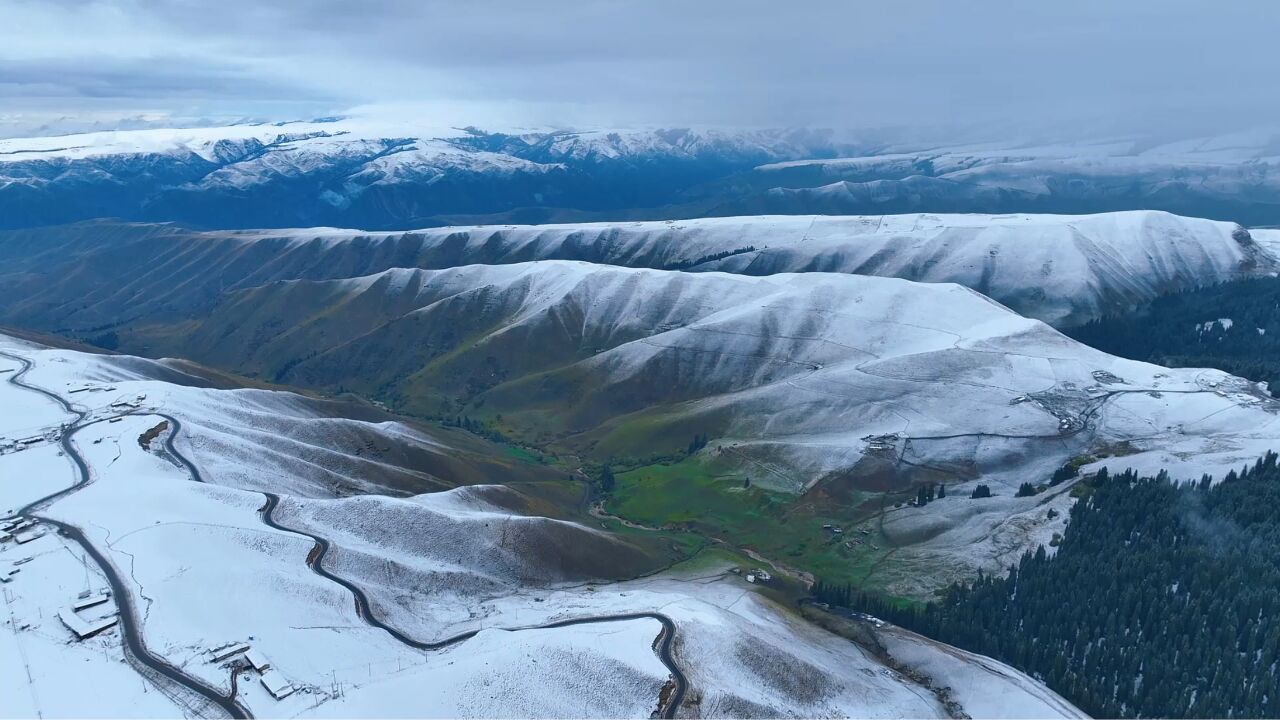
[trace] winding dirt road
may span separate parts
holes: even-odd
[[[105,417],[86,422],[87,413],[76,409],[62,397],[48,390],[23,382],[21,378],[33,365],[25,358],[0,351],[0,356],[19,362],[23,368],[8,377],[8,383],[45,396],[77,418],[61,437],[61,447],[76,465],[78,478],[73,485],[32,502],[19,511],[20,515],[35,517],[58,528],[61,534],[78,543],[98,564],[107,578],[120,609],[121,626],[128,650],[139,663],[195,693],[221,709],[232,718],[252,718],[251,714],[236,702],[234,693],[229,697],[164,661],[146,648],[136,617],[132,596],[109,560],[74,526],[39,515],[38,510],[86,485],[91,480],[89,466],[70,440],[83,427],[110,419]],[[405,645],[423,651],[437,651],[470,639],[482,630],[476,629],[434,643],[415,640],[377,617],[365,592],[357,585],[325,569],[322,563],[332,544],[325,538],[280,524],[273,516],[281,497],[273,493],[263,493],[267,501],[260,511],[264,524],[278,530],[311,538],[317,549],[308,555],[307,564],[312,571],[352,592],[357,614],[365,623],[383,630]],[[663,629],[655,641],[657,655],[670,673],[674,687],[657,714],[661,718],[674,718],[690,686],[687,678],[676,662],[673,653],[676,625],[669,616],[656,612],[636,612],[578,617],[537,625],[501,628],[508,631],[561,628],[578,625],[648,619],[659,621]],[[166,419],[172,425],[163,442],[165,451],[184,467],[194,482],[206,482],[199,469],[175,447],[174,440],[183,427],[178,419],[162,412],[147,412]]]
[[[379,619],[372,610],[371,603],[362,588],[348,580],[331,572],[324,567],[323,561],[332,546],[326,538],[281,524],[274,516],[281,497],[272,493],[263,493],[268,500],[260,511],[265,524],[275,529],[308,537],[315,543],[315,549],[307,556],[307,563],[312,571],[342,586],[352,593],[357,614],[369,625],[381,629],[405,645],[424,651],[437,651],[467,640],[477,635],[482,629],[471,630],[436,642],[426,642],[414,639]],[[641,619],[654,619],[664,628],[656,640],[658,656],[671,674],[675,688],[658,714],[663,718],[673,718],[684,699],[689,683],[673,657],[672,650],[676,629],[674,621],[668,616],[656,612],[640,612],[585,616],[537,625],[500,628],[506,631],[549,629],[588,624],[618,622]]]

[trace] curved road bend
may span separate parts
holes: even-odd
[[[252,716],[231,697],[224,696],[200,680],[187,674],[150,652],[143,641],[131,592],[122,580],[113,565],[78,528],[63,522],[36,515],[41,521],[56,527],[62,535],[76,542],[98,564],[107,580],[119,609],[119,618],[123,636],[129,651],[141,664],[219,707],[231,717],[246,720]],[[10,384],[45,396],[58,403],[65,411],[76,416],[76,420],[62,436],[60,444],[66,454],[76,464],[78,479],[72,486],[36,500],[19,510],[19,515],[31,515],[33,510],[81,488],[89,482],[89,467],[71,441],[72,434],[91,423],[83,423],[87,413],[73,408],[71,404],[60,396],[43,388],[25,383],[21,378],[32,368],[32,362],[25,358],[0,351],[0,356],[19,362],[23,368],[6,378]]]
[[[326,538],[280,524],[274,517],[280,498],[275,493],[265,493],[266,503],[261,510],[263,522],[274,529],[307,537],[313,540],[316,548],[308,555],[307,564],[315,573],[349,590],[353,594],[357,615],[371,626],[381,629],[403,644],[423,651],[436,651],[472,638],[482,629],[471,630],[436,642],[423,642],[410,637],[376,617],[371,608],[371,604],[363,589],[348,580],[332,573],[323,566],[323,560],[332,545]],[[658,657],[672,675],[674,690],[664,707],[659,709],[661,718],[673,718],[683,701],[689,686],[688,679],[675,661],[672,651],[675,634],[675,623],[669,616],[656,612],[639,612],[588,616],[557,621],[539,625],[501,628],[506,631],[561,628],[577,625],[647,619],[657,620],[662,626],[662,631],[656,640]]]

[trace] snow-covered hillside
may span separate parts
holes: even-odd
[[[1280,229],[1270,228],[1255,228],[1250,231],[1250,234],[1258,245],[1274,256],[1280,257]]]
[[[780,463],[781,470],[754,471],[757,480],[797,491],[862,463],[868,434],[898,433],[912,441],[901,447],[936,460],[949,456],[968,478],[984,472],[1046,472],[1061,460],[1100,444],[1130,440],[1152,450],[1208,442],[1224,452],[1206,453],[1202,464],[1176,462],[1191,476],[1236,464],[1268,447],[1270,413],[1249,408],[1257,417],[1233,427],[1236,402],[1217,393],[1239,384],[1218,373],[1169,371],[1096,353],[957,285],[829,273],[746,275],[636,269],[569,261],[465,265],[589,253],[621,263],[665,264],[756,238],[791,237],[792,241],[717,261],[744,273],[776,253],[782,266],[808,248],[850,248],[832,258],[873,258],[886,271],[980,282],[964,259],[985,262],[987,289],[1008,302],[1043,291],[1042,314],[1079,317],[1111,303],[1272,267],[1274,261],[1231,225],[1149,212],[1079,218],[834,218],[738,220],[614,227],[490,228],[373,235],[318,231],[286,233],[192,233],[163,226],[83,225],[61,234],[22,230],[0,241],[0,258],[10,261],[1,296],[7,321],[91,338],[108,326],[111,342],[153,354],[183,357],[277,381],[381,396],[423,416],[452,416],[468,408],[503,414],[514,430],[599,451],[654,452],[646,443],[681,446],[708,428],[754,459]],[[1143,404],[1149,390],[1162,400],[1131,415],[1112,409]],[[442,270],[383,269],[396,265],[463,265]],[[1212,407],[1213,424],[1194,423],[1201,407]],[[1112,388],[1094,373],[1108,373],[1126,380]],[[894,259],[895,242],[915,260]],[[1034,467],[1020,467],[1034,446]]]
[[[1141,451],[1197,448],[1195,460],[1160,455],[1171,471],[1190,477],[1221,472],[1265,451],[1280,431],[1266,394],[1221,372],[1170,369],[1124,360],[1090,349],[960,286],[824,273],[748,276],[627,269],[577,262],[543,261],[505,266],[471,266],[435,271],[396,269],[365,278],[272,284],[228,295],[182,343],[197,357],[222,365],[267,372],[285,363],[280,379],[305,386],[377,387],[387,382],[406,407],[428,409],[441,397],[505,416],[507,423],[543,440],[562,438],[586,447],[628,451],[702,428],[721,438],[709,451],[746,455],[775,469],[752,472],[753,480],[799,493],[822,478],[845,473],[874,458],[866,436],[893,436],[894,453],[988,478],[1008,471],[1009,482],[1105,444],[1124,442]],[[287,328],[269,338],[267,328]]]
[[[5,702],[19,714],[126,716],[216,715],[374,717],[522,717],[771,716],[948,717],[936,688],[956,686],[951,698],[978,717],[1080,717],[1081,713],[1036,682],[996,663],[903,634],[898,658],[859,646],[799,620],[714,559],[619,583],[566,582],[566,561],[594,544],[626,542],[572,523],[513,513],[500,502],[508,488],[470,488],[400,500],[376,496],[347,501],[266,495],[243,475],[225,471],[238,460],[204,448],[190,455],[183,437],[225,413],[224,390],[193,388],[121,373],[121,360],[46,348],[0,335],[0,372],[51,394],[0,381],[0,436],[25,435],[40,423],[68,455],[38,454],[35,448],[0,452],[0,502],[34,523],[0,546],[9,621],[0,631]],[[290,422],[270,423],[264,414],[241,417],[245,430],[278,432]],[[539,527],[575,534],[573,541],[550,546],[539,537]],[[411,531],[423,520],[441,542],[415,543]],[[488,582],[418,582],[465,575]],[[306,460],[293,458],[294,473],[309,474]],[[47,487],[31,488],[28,478],[49,478]],[[450,639],[438,646],[414,638]],[[287,396],[262,408],[294,403]],[[73,683],[87,692],[65,692]]]
[[[1081,323],[1107,312],[1147,301],[1160,294],[1275,270],[1280,264],[1238,225],[1153,212],[1123,212],[1084,216],[1026,215],[777,216],[653,222],[518,226],[455,227],[382,234],[301,230],[241,235],[254,238],[289,237],[296,243],[337,243],[358,238],[371,245],[394,244],[401,250],[418,245],[418,264],[432,268],[447,253],[457,265],[551,259],[579,259],[631,267],[678,268],[696,272],[719,271],[756,275],[790,272],[835,272],[886,276],[926,282],[954,282],[977,290],[1023,314],[1060,326]]]
[[[652,222],[514,226],[473,226],[376,233],[322,228],[280,230],[196,232],[168,225],[94,223],[0,233],[0,273],[9,285],[5,314],[29,323],[50,312],[60,313],[59,326],[70,324],[62,298],[74,294],[80,301],[75,327],[105,326],[155,303],[194,311],[210,294],[283,280],[355,277],[399,267],[444,268],[472,264],[501,264],[550,259],[579,260],[621,266],[763,275],[786,272],[832,272],[877,275],[929,282],[955,282],[975,289],[1023,314],[1063,327],[1146,302],[1160,294],[1277,270],[1276,252],[1262,247],[1239,225],[1153,212],[1127,212],[1085,216],[1027,215],[777,216]]]

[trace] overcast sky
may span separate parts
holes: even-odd
[[[1280,54],[1274,48],[1280,5],[1272,0],[846,0],[839,2],[596,0],[565,2],[461,0],[0,0],[0,135],[170,123],[223,122],[237,118],[292,119],[390,107],[433,116],[443,123],[509,126],[691,125],[869,127],[892,126],[994,127],[1045,130],[1212,132],[1275,122],[1279,105]]]

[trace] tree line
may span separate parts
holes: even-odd
[[[1280,396],[1280,278],[1267,277],[1234,281],[1162,296],[1130,312],[1105,317],[1067,332],[1075,339],[1107,353],[1172,367],[1211,367],[1255,381],[1266,382],[1272,396]]]
[[[1085,495],[1071,510],[1067,527],[1055,554],[1042,547],[1027,554],[1004,575],[980,575],[972,582],[952,585],[933,603],[906,606],[847,587],[818,582],[814,593],[819,599],[876,616],[942,641],[1004,661],[1037,678],[1094,717],[1280,717],[1280,497],[1280,472],[1274,452],[1256,462],[1215,484],[1206,476],[1198,482],[1175,484],[1163,473],[1153,477],[1101,472],[1083,480]]]

